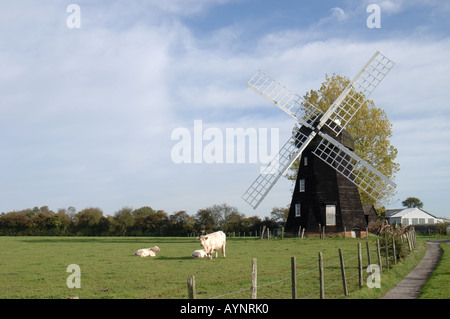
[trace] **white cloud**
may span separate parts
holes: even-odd
[[[332,13],[330,15],[324,18],[320,19],[318,23],[313,27],[321,27],[325,25],[336,23],[340,23],[344,21],[348,18],[348,14],[344,11],[344,9],[338,7],[334,7],[328,11]]]
[[[343,20],[347,19],[348,16],[342,8],[336,7],[330,10],[332,14],[331,15],[331,16],[339,21],[343,21]]]
[[[154,0],[152,1],[145,1],[146,5],[150,4],[152,8],[153,7],[158,7],[163,11],[167,13],[179,15],[189,15],[194,14],[205,11],[209,7],[226,4],[232,2],[236,2],[240,0],[213,0],[215,1],[207,0],[180,0],[162,1]]]
[[[389,1],[381,1],[380,3],[380,7],[383,13],[394,14],[399,12],[402,8],[404,1],[402,0],[391,1],[393,0]]]

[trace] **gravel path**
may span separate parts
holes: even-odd
[[[396,287],[391,290],[384,296],[380,299],[417,299],[418,295],[441,258],[442,251],[439,245],[442,241],[450,242],[447,238],[446,240],[427,241],[427,251],[421,262],[417,265],[415,269],[408,274]]]

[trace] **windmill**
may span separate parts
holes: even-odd
[[[292,117],[298,122],[299,129],[294,131],[292,135],[269,164],[261,173],[241,197],[255,209],[256,209],[282,175],[286,174],[295,161],[302,156],[287,223],[286,229],[296,230],[299,226],[310,231],[318,231],[322,225],[333,231],[341,231],[364,227],[364,215],[358,191],[358,187],[377,201],[381,200],[396,187],[394,183],[353,152],[353,139],[345,130],[346,126],[394,65],[392,61],[377,51],[331,105],[325,113],[260,70],[251,78],[247,85]]]

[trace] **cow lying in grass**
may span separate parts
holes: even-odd
[[[148,256],[152,257],[156,256],[155,252],[156,253],[160,251],[160,248],[157,246],[155,246],[151,248],[140,249],[137,251],[136,251],[134,255],[137,256],[144,257],[148,257]]]
[[[192,254],[191,256],[194,258],[202,258],[209,257],[209,256],[204,249],[200,249],[202,250],[195,250]]]

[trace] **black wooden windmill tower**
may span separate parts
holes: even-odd
[[[247,85],[298,121],[299,128],[284,145],[276,156],[241,197],[253,207],[257,207],[282,175],[286,173],[296,160],[301,157],[300,163],[286,227],[286,232],[297,232],[300,226],[308,232],[317,232],[325,225],[327,232],[359,231],[364,230],[367,226],[358,190],[359,187],[378,202],[396,187],[394,183],[354,153],[354,141],[345,129],[347,125],[366,100],[395,64],[381,53],[376,52],[325,113],[260,70],[256,73]]]

